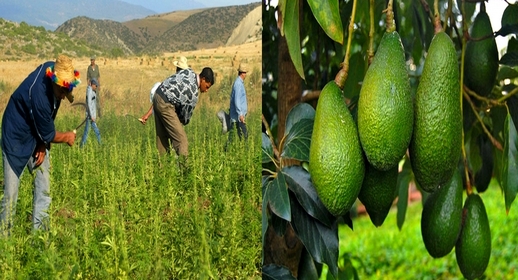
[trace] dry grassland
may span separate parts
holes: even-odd
[[[228,109],[231,84],[237,75],[237,68],[240,62],[247,62],[252,72],[248,74],[246,82],[249,112],[261,110],[261,41],[234,46],[183,52],[167,53],[160,57],[136,57],[114,60],[101,57],[97,57],[97,63],[100,67],[101,77],[101,98],[103,114],[109,111],[113,112],[117,115],[141,116],[150,107],[149,92],[154,83],[163,80],[176,71],[173,62],[180,56],[187,56],[189,65],[198,73],[206,66],[211,67],[215,73],[216,82],[206,94],[202,94],[196,109],[202,106],[207,106],[215,112],[220,109]],[[27,75],[44,61],[30,60],[28,61],[0,61],[0,83],[4,84],[4,90],[0,92],[0,109],[2,114],[11,94]],[[74,90],[77,102],[84,102],[86,87],[86,70],[90,63],[89,57],[74,60],[74,65],[80,72],[83,82]],[[64,101],[61,111],[78,110]]]

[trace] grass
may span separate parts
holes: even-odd
[[[353,263],[358,271],[360,279],[464,279],[457,265],[454,250],[444,258],[434,259],[428,255],[423,243],[421,235],[420,222],[422,203],[415,203],[408,208],[405,222],[401,231],[398,230],[396,222],[397,209],[392,209],[384,223],[380,228],[375,228],[367,216],[363,216],[354,220],[354,232],[346,226],[341,226],[339,230],[340,248],[340,254],[347,252],[353,256]],[[489,217],[492,239],[492,249],[490,261],[485,274],[485,279],[515,279],[518,275],[518,262],[516,258],[518,251],[518,237],[516,233],[516,225],[518,221],[518,212],[516,204],[512,206],[508,215],[506,215],[504,200],[497,183],[494,180],[487,191],[481,194]]]
[[[154,123],[152,117],[144,127],[132,116],[115,114],[109,109],[98,122],[103,144],[98,146],[94,133],[90,132],[87,144],[81,149],[76,145],[54,144],[51,150],[51,230],[44,232],[31,232],[32,192],[32,179],[28,170],[23,173],[12,237],[0,239],[0,279],[185,279],[256,279],[260,278],[261,247],[260,136],[259,113],[252,111],[248,119],[249,139],[246,148],[244,143],[236,141],[228,152],[222,151],[228,135],[221,135],[221,126],[215,115],[216,107],[198,106],[190,123],[185,127],[189,141],[189,156],[190,174],[181,175],[175,155],[159,157],[155,146]],[[55,123],[59,131],[70,130],[81,121],[82,114],[67,110],[59,113]],[[140,102],[149,108],[148,96]],[[81,127],[75,140],[78,145],[82,132]]]

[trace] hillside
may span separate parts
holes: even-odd
[[[195,10],[177,11],[168,13],[152,15],[141,19],[136,19],[121,23],[127,27],[138,35],[146,42],[154,38],[159,37],[172,27],[176,25],[195,13],[201,12],[204,9],[193,9]]]
[[[191,50],[205,48],[210,48],[225,45],[232,34],[233,30],[238,26],[242,19],[246,17],[250,12],[256,8],[261,6],[261,3],[251,3],[253,4],[235,6],[212,8],[203,10],[203,11],[190,16],[164,33],[155,44],[149,44],[145,50],[152,52],[162,52],[168,50],[172,51],[177,50]]]
[[[71,20],[67,21],[56,30],[56,32],[66,34],[68,37],[84,41],[92,45],[97,46],[102,49],[109,50],[119,49],[126,54],[132,55],[141,51],[145,47],[142,41],[142,37],[121,23],[109,20],[94,20],[90,18],[81,16],[83,17],[77,17]]]
[[[56,58],[57,54],[64,53],[70,56],[75,57],[89,56],[93,54],[102,54],[104,50],[89,44],[85,41],[71,38],[62,33],[57,33],[49,31],[42,27],[37,27],[31,26],[26,23],[17,23],[5,20],[0,18],[0,60],[24,60],[27,58],[33,58],[37,56],[40,59],[51,59]]]
[[[232,35],[236,42],[260,40],[260,32],[253,28],[240,28],[240,32],[234,32],[243,20],[248,17],[247,23],[253,22],[250,27],[258,26],[260,29],[261,13],[251,11],[260,10],[261,2],[244,5],[201,9],[188,11],[181,11],[146,17],[146,18],[121,23],[107,20],[97,20],[86,17],[77,17],[69,20],[56,29],[56,32],[61,32],[72,38],[83,40],[109,52],[121,52],[127,55],[152,54],[175,51],[184,51],[222,46],[226,45]],[[247,33],[240,36],[239,33]]]

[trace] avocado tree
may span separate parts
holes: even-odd
[[[502,28],[494,33],[483,0],[403,0],[397,1],[279,0],[276,6],[266,0],[263,4],[263,137],[262,151],[263,173],[263,276],[267,279],[314,279],[320,277],[323,263],[328,266],[328,277],[347,279],[357,276],[349,254],[338,254],[338,225],[344,223],[353,228],[351,203],[358,198],[363,203],[374,225],[381,226],[393,201],[397,198],[397,224],[400,229],[405,221],[409,183],[414,182],[422,193],[424,202],[421,224],[423,241],[429,254],[436,258],[449,254],[454,248],[460,272],[468,279],[480,277],[487,267],[491,251],[491,234],[483,199],[491,179],[495,178],[502,191],[508,214],[518,191],[517,145],[518,91],[518,5],[509,3],[501,19]],[[499,36],[508,38],[507,45],[499,54],[494,39]],[[489,0],[488,7],[495,2],[505,0]]]

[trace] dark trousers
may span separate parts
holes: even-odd
[[[247,141],[248,135],[247,128],[245,123],[239,122],[231,122],[231,125],[229,129],[228,134],[229,135],[228,140],[225,146],[226,151],[229,145],[233,140],[234,136],[235,132],[236,133],[235,129],[237,130],[237,134],[240,140],[243,138]]]
[[[232,142],[233,135],[233,131],[236,127],[237,124],[237,133],[240,140],[241,140],[243,136],[246,141],[248,137],[248,136],[246,124],[241,122],[232,122],[231,125],[229,132],[229,142]]]

